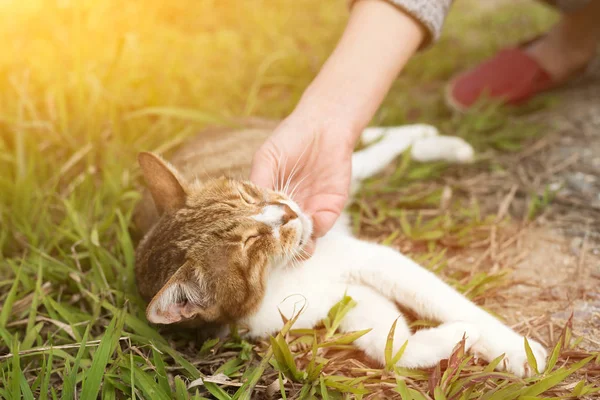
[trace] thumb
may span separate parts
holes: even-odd
[[[275,162],[269,151],[265,151],[262,147],[255,153],[252,163],[250,175],[250,180],[257,185],[269,189],[273,189],[273,179],[275,172]]]
[[[313,228],[314,232],[313,234],[316,238],[324,236],[333,226],[340,215],[340,212],[335,211],[331,210],[321,210],[323,211],[318,211],[312,215],[313,223]]]

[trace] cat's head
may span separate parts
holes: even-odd
[[[245,316],[257,309],[264,295],[266,275],[270,269],[284,266],[300,253],[312,234],[312,223],[295,202],[282,193],[258,187],[250,182],[224,178],[212,179],[202,183],[186,182],[174,168],[153,153],[141,153],[138,158],[148,188],[160,217],[159,221],[146,235],[136,250],[136,277],[139,291],[149,303],[146,313],[149,321],[164,324],[193,320],[209,322],[227,323]]]

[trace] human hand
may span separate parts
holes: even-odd
[[[255,155],[250,179],[263,187],[280,188],[289,181],[287,188],[305,212],[312,216],[314,225],[314,237],[322,236],[332,227],[342,210],[348,196],[351,174],[351,160],[353,148],[362,130],[367,126],[395,78],[423,40],[425,32],[419,23],[400,9],[384,1],[359,1],[353,5],[348,24],[340,41],[331,55],[305,93],[294,111],[274,132]],[[314,241],[304,248],[310,254],[314,246]]]
[[[355,135],[350,128],[343,128],[341,124],[313,117],[312,113],[299,110],[292,114],[277,127],[271,136],[255,154],[250,179],[258,185],[287,193],[313,220],[313,239],[324,235],[333,225],[342,211],[348,197],[351,175],[351,161]],[[314,249],[314,239],[304,248],[309,256]]]

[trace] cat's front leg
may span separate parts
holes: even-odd
[[[354,285],[348,288],[347,294],[356,301],[356,305],[348,313],[342,321],[341,330],[348,332],[367,330],[370,331],[356,340],[355,344],[369,356],[383,365],[386,363],[385,351],[392,326],[395,326],[393,338],[393,351],[394,355],[406,344],[397,365],[408,368],[426,368],[435,366],[443,359],[448,358],[457,344],[465,337],[465,346],[467,350],[478,340],[480,336],[475,325],[462,322],[455,322],[443,324],[435,328],[425,329],[412,333],[403,317],[394,302],[384,297],[374,289]]]
[[[477,325],[481,331],[481,335],[478,341],[472,346],[472,352],[477,356],[489,362],[504,354],[504,358],[497,367],[498,370],[511,372],[518,376],[523,377],[532,376],[535,372],[529,363],[525,349],[525,338],[511,329],[507,326],[498,321],[498,323],[484,323]],[[537,363],[538,372],[544,372],[546,365],[547,351],[541,344],[534,340],[528,338],[528,342]]]
[[[529,376],[532,372],[532,368],[528,366],[523,337],[470,301],[435,275],[393,249],[372,243],[361,242],[355,239],[354,250],[366,255],[349,274],[351,280],[364,283],[374,288],[382,294],[413,310],[420,316],[445,323],[452,322],[466,322],[476,325],[481,337],[472,349],[488,362],[505,353],[505,360],[497,367],[521,376]],[[547,353],[543,346],[533,340],[529,340],[540,372],[545,370]]]

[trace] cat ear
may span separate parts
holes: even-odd
[[[147,152],[143,152],[138,155],[138,160],[148,187],[153,199],[159,215],[161,215],[165,212],[170,212],[182,208],[185,204],[187,193],[183,181],[176,170],[158,156],[152,153]]]
[[[206,290],[195,275],[196,274],[185,265],[180,268],[154,297],[148,306],[146,312],[146,316],[149,322],[160,324],[170,324],[178,322],[184,319],[192,318],[198,315],[202,317],[206,320],[212,320],[211,316],[214,312],[211,307],[208,307],[209,299]]]

